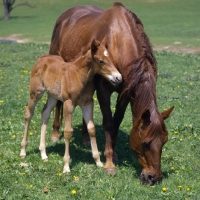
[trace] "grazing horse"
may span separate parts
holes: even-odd
[[[116,174],[116,168],[112,160],[118,157],[114,151],[119,127],[124,115],[127,106],[130,101],[133,121],[133,126],[130,136],[130,143],[131,147],[137,156],[142,167],[141,180],[152,186],[156,182],[161,180],[162,176],[161,169],[161,156],[162,148],[167,139],[167,132],[164,121],[170,114],[173,109],[173,107],[160,114],[158,110],[156,98],[156,89],[157,69],[156,60],[153,54],[153,51],[148,38],[144,31],[143,25],[140,19],[132,12],[120,3],[115,3],[109,9],[105,10],[95,6],[78,6],[65,11],[57,20],[53,31],[50,49],[49,53],[55,55],[59,53],[65,61],[72,61],[79,57],[82,51],[85,52],[89,49],[92,38],[96,38],[101,41],[105,36],[112,61],[123,77],[123,83],[116,87],[114,87],[104,78],[97,74],[94,80],[98,99],[103,117],[103,128],[105,133],[106,141],[104,154],[106,158],[106,162],[104,168],[105,173],[110,174]],[[52,140],[59,140],[59,119],[60,113],[59,109],[61,104],[58,101],[53,127]],[[116,109],[113,117],[110,106],[110,100],[111,94],[115,91],[119,92],[116,104]],[[82,132],[84,141],[88,140],[88,136],[85,124],[83,122]]]
[[[96,132],[93,120],[93,94],[95,90],[93,78],[96,73],[99,73],[115,86],[119,84],[122,79],[121,75],[117,70],[110,59],[109,54],[105,46],[105,40],[101,42],[94,40],[91,45],[91,50],[88,51],[85,56],[82,56],[73,62],[65,63],[60,56],[52,55],[42,56],[33,67],[30,80],[30,95],[25,114],[25,125],[24,136],[21,145],[21,150],[20,157],[26,157],[26,149],[28,129],[31,119],[34,113],[34,109],[37,103],[41,98],[45,90],[48,94],[48,98],[42,112],[42,121],[40,145],[41,156],[43,160],[47,160],[45,140],[46,130],[49,117],[52,110],[55,107],[58,100],[63,101],[63,109],[65,121],[65,125],[64,134],[65,142],[64,167],[63,172],[70,172],[69,163],[70,156],[69,153],[69,143],[73,132],[72,123],[72,114],[77,104],[82,108],[83,117],[87,126],[90,138],[92,150],[92,154],[97,166],[104,166],[101,162],[96,142]]]

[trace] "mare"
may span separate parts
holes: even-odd
[[[130,143],[131,147],[137,156],[142,169],[141,176],[141,181],[151,185],[162,179],[161,166],[161,156],[162,148],[167,139],[167,132],[164,121],[170,114],[173,109],[173,107],[162,113],[158,111],[156,96],[157,65],[149,39],[144,30],[142,22],[134,13],[129,10],[121,3],[115,3],[109,9],[105,10],[95,6],[78,6],[65,11],[57,20],[53,32],[49,54],[60,54],[65,61],[72,61],[79,57],[82,51],[85,52],[90,48],[91,39],[96,38],[100,40],[105,37],[107,42],[107,47],[110,53],[111,58],[114,64],[123,77],[123,82],[118,87],[114,87],[104,78],[98,75],[94,78],[97,95],[103,117],[103,127],[105,134],[106,141],[104,154],[106,161],[104,168],[105,173],[110,174],[116,174],[116,168],[113,162],[118,156],[115,152],[116,140],[120,124],[122,121],[127,106],[130,102],[132,113],[132,129],[130,135]],[[59,101],[56,107],[56,112],[53,125],[52,141],[59,139],[59,118],[60,114],[59,109],[61,105]],[[118,97],[116,103],[116,109],[114,115],[112,115],[110,104],[111,95],[114,91],[118,91]],[[83,122],[82,132],[84,141],[88,141],[88,136],[85,124]]]
[[[26,155],[27,136],[29,125],[32,117],[34,113],[34,109],[37,103],[41,98],[45,91],[48,93],[48,99],[42,111],[42,120],[40,144],[39,148],[41,152],[41,156],[43,160],[47,161],[48,159],[46,152],[46,147],[45,140],[47,124],[52,110],[56,105],[58,100],[63,101],[63,110],[65,122],[64,134],[65,142],[64,167],[63,172],[70,172],[69,163],[70,158],[69,151],[69,143],[73,132],[72,123],[72,115],[74,110],[77,105],[80,105],[90,138],[92,150],[92,154],[97,166],[103,167],[100,158],[96,142],[96,132],[93,120],[93,94],[95,90],[93,80],[94,74],[99,73],[115,86],[120,83],[122,79],[121,75],[117,70],[110,59],[109,54],[104,44],[105,40],[100,43],[99,41],[93,40],[91,46],[91,50],[88,50],[85,56],[82,56],[73,62],[65,63],[61,56],[51,55],[43,56],[37,61],[32,70],[30,81],[30,95],[27,107],[25,113],[25,123],[24,136],[21,145],[21,151],[20,155],[23,159]]]

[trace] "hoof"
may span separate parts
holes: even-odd
[[[55,143],[59,141],[59,137],[51,137],[51,142]]]
[[[117,171],[116,172],[116,168],[105,168],[104,171],[106,174],[111,175],[116,175]]]
[[[82,145],[85,147],[90,148],[91,146],[91,142],[89,141],[83,141]]]
[[[26,156],[27,155],[20,155],[21,159],[24,159]]]
[[[48,162],[48,158],[42,160],[45,162]]]

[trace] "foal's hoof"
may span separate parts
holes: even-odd
[[[51,142],[55,143],[59,141],[59,137],[51,137]]]
[[[90,141],[83,141],[82,145],[87,148],[90,148],[91,146],[91,145]]]
[[[45,162],[48,162],[48,158],[46,158],[42,160]]]
[[[27,155],[20,155],[21,159],[24,159],[26,156]]]
[[[116,172],[116,168],[104,168],[104,172],[109,175],[116,175],[117,171]]]

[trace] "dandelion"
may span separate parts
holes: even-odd
[[[79,177],[77,176],[72,177],[74,178],[74,181],[78,182],[79,181]]]
[[[34,134],[31,132],[29,132],[29,135],[32,136]]]
[[[178,140],[181,142],[184,140],[181,138]]]
[[[175,169],[172,165],[171,170],[175,170]]]
[[[180,88],[179,84],[177,87],[178,88]]]
[[[58,173],[57,176],[61,177],[62,175],[62,173]]]
[[[189,191],[192,189],[188,187],[187,186],[186,190]]]
[[[193,82],[188,83],[190,84],[191,87],[193,84]]]
[[[166,187],[162,187],[162,191],[165,192],[167,191],[167,188]]]
[[[71,194],[76,195],[76,190],[72,190],[71,193]]]
[[[12,138],[15,139],[16,137],[16,135],[12,135]]]
[[[96,101],[97,101],[97,98],[94,97],[93,100]]]
[[[20,173],[23,175],[24,175],[27,173],[25,172]]]
[[[28,186],[31,188],[34,186],[31,184]]]
[[[181,190],[182,188],[182,186],[178,186],[178,190]]]
[[[3,103],[5,101],[1,100],[0,99],[0,103]]]
[[[178,134],[178,131],[174,131],[174,134]]]

